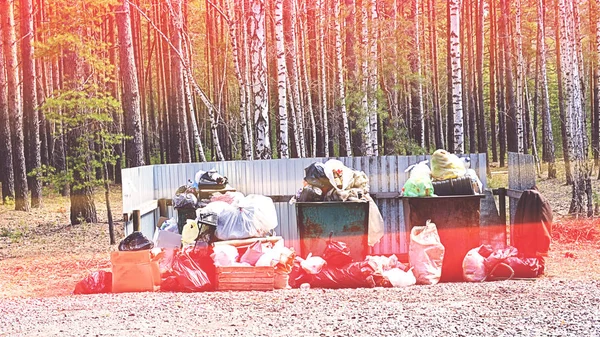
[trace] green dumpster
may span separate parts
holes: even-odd
[[[297,223],[300,237],[301,256],[305,258],[310,253],[315,256],[322,256],[324,250],[326,246],[330,233],[333,232],[332,240],[345,242],[350,250],[352,256],[355,261],[363,261],[369,252],[368,245],[368,234],[369,202],[296,202]]]

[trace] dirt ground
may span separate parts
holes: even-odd
[[[571,219],[567,215],[571,187],[564,185],[564,173],[559,171],[559,179],[538,179],[538,187],[552,205],[555,217],[554,236],[545,276],[533,281],[513,281],[476,284],[460,283],[402,289],[323,290],[318,289],[277,291],[272,293],[136,294],[118,294],[79,296],[70,296],[76,283],[91,272],[99,269],[110,270],[109,253],[117,247],[110,246],[103,193],[98,194],[96,200],[100,224],[69,225],[68,200],[49,191],[43,208],[26,213],[12,210],[12,205],[0,205],[0,315],[8,324],[0,325],[0,336],[24,335],[29,336],[69,336],[92,335],[122,336],[241,335],[255,336],[262,335],[417,335],[423,331],[427,335],[513,335],[600,336],[600,320],[594,308],[600,307],[600,218],[586,219]],[[113,186],[111,197],[113,213],[121,217],[121,192],[119,186]],[[493,167],[490,185],[501,186],[506,174],[504,168]],[[122,223],[116,219],[117,242],[123,238]],[[594,190],[598,191],[600,183],[594,179]],[[512,314],[507,308],[515,308]]]

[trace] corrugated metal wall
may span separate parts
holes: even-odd
[[[157,165],[123,170],[123,211],[128,212],[144,202],[161,198],[171,198],[178,187],[193,179],[198,170],[208,170],[214,168],[221,174],[228,177],[230,185],[245,194],[258,194],[271,196],[280,195],[293,195],[301,187],[304,176],[304,168],[316,161],[326,162],[329,158],[306,158],[304,159],[289,159],[196,163]],[[349,167],[366,173],[370,180],[370,191],[374,194],[381,192],[400,192],[408,176],[404,171],[410,165],[429,158],[431,156],[380,156],[378,157],[355,157],[337,158]],[[380,199],[376,201],[384,219],[384,238],[372,250],[376,254],[408,253],[408,245],[402,203],[400,199]],[[277,210],[279,225],[276,230],[294,249],[299,250],[299,236],[297,228],[295,206],[284,201],[275,204]],[[470,154],[471,166],[478,174],[484,186],[486,186],[486,167],[484,154]]]

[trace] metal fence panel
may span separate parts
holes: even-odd
[[[330,158],[304,158],[300,159],[287,159],[171,164],[148,166],[123,170],[123,209],[126,213],[146,201],[172,197],[178,187],[193,179],[198,170],[206,171],[214,168],[221,174],[227,177],[230,185],[245,194],[258,194],[272,196],[283,196],[294,195],[301,188],[304,175],[304,168],[314,162],[325,162]],[[374,195],[383,192],[399,193],[409,175],[404,171],[408,166],[430,158],[430,155],[414,156],[347,157],[337,158],[349,167],[366,173],[370,181],[370,192]],[[405,226],[404,215],[401,199],[385,199],[375,199],[384,220],[384,238],[373,249],[374,254],[408,253],[407,230]],[[276,202],[279,225],[276,230],[293,248],[300,250],[295,207],[287,202]],[[470,154],[471,166],[479,175],[481,181],[486,187],[486,154]],[[151,216],[144,216],[142,222],[150,221]]]

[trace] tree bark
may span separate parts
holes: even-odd
[[[29,211],[30,206],[28,196],[28,187],[26,173],[26,169],[23,126],[23,114],[21,108],[19,89],[18,66],[14,17],[14,0],[0,0],[0,16],[3,38],[4,57],[6,62],[8,102],[8,112],[12,133],[12,142],[13,168],[15,183],[15,210]]]
[[[122,4],[116,8],[115,16],[118,30],[120,75],[122,79],[122,105],[126,122],[125,125],[125,135],[130,137],[126,142],[126,163],[127,167],[136,167],[144,165],[144,159],[141,112],[140,101],[140,93],[138,83],[138,73],[134,56],[130,11],[129,0],[123,0]]]
[[[492,160],[494,162],[498,161],[497,143],[496,118],[496,114],[497,102],[496,98],[497,92],[496,82],[497,56],[497,51],[496,16],[496,6],[494,0],[489,0],[490,21],[489,56],[490,54],[489,63],[489,76],[490,113],[491,144]]]
[[[552,130],[552,121],[550,111],[550,103],[548,87],[548,81],[546,67],[546,57],[545,30],[545,0],[539,0],[537,8],[538,24],[537,33],[538,31],[538,50],[540,63],[539,65],[540,69],[542,108],[542,137],[543,141],[542,152],[542,160],[548,164],[548,178],[556,178],[555,159],[555,152],[553,135]]]
[[[477,8],[478,10],[476,16],[477,20],[476,37],[476,59],[477,81],[477,94],[479,118],[478,119],[479,123],[478,128],[478,149],[479,153],[486,153],[486,167],[489,168],[489,162],[487,154],[488,152],[488,141],[484,102],[484,64],[483,60],[484,52],[484,0],[478,0]]]
[[[506,126],[507,146],[508,152],[519,152],[519,148],[518,127],[513,78],[513,66],[511,48],[510,49],[509,23],[508,14],[510,11],[508,0],[500,0],[502,10],[501,11],[501,20],[499,33],[503,41],[504,67],[505,74],[504,81],[506,96]]]
[[[374,157],[379,155],[379,139],[378,116],[378,76],[378,59],[379,19],[377,9],[377,0],[370,0],[370,27],[369,31],[370,35],[369,40],[369,77],[368,81],[369,102],[369,120],[371,139],[371,153]]]
[[[287,76],[286,57],[284,41],[283,0],[275,0],[275,29],[277,72],[278,102],[279,129],[278,142],[279,158],[289,158],[289,142],[288,127],[287,82]]]
[[[454,153],[461,154],[465,151],[464,145],[463,122],[462,82],[461,67],[460,27],[460,4],[458,0],[449,0],[448,4],[449,8],[449,12],[450,30],[449,34],[450,44],[450,52],[452,77],[447,80],[452,81],[452,101],[454,122],[453,127],[453,142],[454,148],[452,149]]]
[[[326,55],[324,39],[325,41],[325,25],[326,7],[323,0],[316,0],[317,2],[319,35],[317,38],[319,42],[319,62],[321,94],[320,96],[321,100],[321,112],[323,135],[323,142],[324,156],[329,158],[329,147],[330,143],[329,130],[329,121],[327,101],[327,76],[325,62]]]
[[[0,40],[0,144],[5,144],[4,146],[0,146],[0,173],[2,188],[2,202],[5,203],[9,199],[13,199],[15,195],[13,164],[12,144],[8,108],[8,95],[7,91],[8,85],[6,77],[3,42],[1,37]]]
[[[572,198],[569,213],[574,214],[586,214],[590,208],[589,202],[591,198],[586,198],[587,191],[590,178],[590,168],[587,159],[587,152],[585,146],[585,134],[586,134],[581,94],[579,66],[579,53],[575,39],[577,35],[574,14],[574,3],[564,0],[559,0],[558,9],[560,32],[561,56],[561,67],[565,105],[565,118],[569,157],[574,165],[573,170]]]
[[[23,82],[22,80],[23,103],[23,115],[26,122],[25,128],[28,136],[26,163],[27,170],[31,172],[41,167],[41,156],[39,126],[39,120],[37,102],[36,79],[33,40],[34,36],[33,25],[33,5],[32,0],[20,0],[21,46],[21,59]],[[28,176],[28,186],[31,192],[31,205],[34,209],[42,207],[42,185],[38,178],[39,174]]]
[[[337,69],[337,78],[339,97],[339,102],[342,118],[345,151],[344,156],[351,156],[351,151],[350,132],[348,120],[348,115],[346,105],[345,85],[344,80],[343,71],[342,44],[341,33],[340,14],[341,8],[340,4],[342,0],[334,0],[334,10],[335,32],[335,45]]]
[[[526,140],[524,136],[525,132],[524,126],[524,117],[526,113],[524,101],[525,98],[524,93],[525,77],[523,51],[523,39],[521,31],[521,0],[516,0],[515,5],[516,12],[515,13],[515,23],[516,45],[516,49],[515,53],[517,58],[516,71],[516,104],[515,117],[517,137],[517,148],[519,153],[525,153],[525,144]]]
[[[558,88],[558,101],[561,125],[561,131],[563,150],[563,155],[565,167],[566,184],[570,186],[573,182],[573,174],[571,166],[570,153],[568,143],[566,117],[566,110],[563,86],[562,56],[561,31],[559,7],[559,0],[556,0],[556,22],[555,27],[556,49],[556,54],[557,58],[556,62],[557,66]]]
[[[424,133],[425,129],[423,107],[423,90],[421,78],[421,71],[420,38],[420,31],[419,22],[420,12],[419,0],[411,0],[411,6],[413,29],[412,39],[414,44],[410,55],[411,71],[413,74],[413,78],[411,82],[411,112],[412,116],[411,120],[412,124],[411,129],[412,133],[412,137],[416,144],[421,147],[425,147],[425,140]]]
[[[443,134],[443,127],[440,103],[438,65],[437,36],[437,30],[436,7],[435,9],[436,0],[428,0],[429,20],[430,47],[431,51],[433,84],[432,82],[433,100],[434,126],[435,132],[435,145],[437,149],[443,149],[445,145]]]

